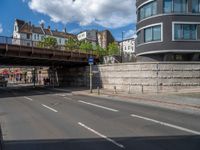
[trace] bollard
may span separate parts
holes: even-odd
[[[117,94],[117,90],[115,85],[114,88],[114,94]]]
[[[100,94],[100,89],[98,85],[97,90],[99,96]]]
[[[144,88],[142,84],[141,87],[141,92],[144,93]]]
[[[129,84],[129,87],[128,94],[131,94],[131,84]]]

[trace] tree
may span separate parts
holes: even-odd
[[[82,52],[87,52],[87,53],[91,51],[93,51],[93,46],[90,42],[84,41],[82,42],[81,42],[80,46],[80,50],[84,51]]]
[[[114,43],[110,43],[108,46],[108,55],[119,55],[120,53],[120,51],[117,43],[113,42]]]
[[[80,43],[78,40],[70,37],[65,43],[65,49],[70,50],[72,50],[79,49]]]
[[[106,54],[106,50],[98,45],[96,46],[95,47],[93,54],[95,54],[101,57],[101,56],[105,56]]]
[[[39,42],[38,46],[42,48],[56,48],[58,44],[57,45],[57,41],[56,38],[50,37],[46,37],[41,41]]]

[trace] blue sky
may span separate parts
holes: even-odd
[[[39,25],[40,20],[44,20],[46,26],[50,25],[52,29],[56,28],[62,31],[66,27],[68,32],[76,34],[83,30],[88,29],[96,29],[100,30],[109,29],[113,34],[116,40],[121,40],[122,31],[124,31],[127,38],[132,37],[135,30],[135,8],[134,6],[135,0],[108,0],[101,0],[101,2],[98,0],[77,0],[73,1],[69,0],[56,0],[52,1],[48,0],[0,0],[0,36],[12,36],[13,29],[13,25],[16,18],[32,22],[32,24]],[[65,4],[62,3],[65,2]]]

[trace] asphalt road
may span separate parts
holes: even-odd
[[[3,149],[6,150],[119,150],[123,149],[130,150],[200,150],[200,116],[193,114],[188,114],[161,108],[131,103],[121,100],[122,101],[117,101],[104,98],[96,98],[87,96],[73,95],[69,92],[56,89],[50,89],[40,88],[36,89],[26,88],[9,88],[7,89],[0,89],[0,121],[2,129],[3,139]]]

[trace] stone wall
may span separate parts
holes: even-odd
[[[114,86],[119,91],[126,91],[131,93],[138,92],[156,92],[173,91],[177,91],[181,89],[189,88],[200,87],[200,62],[171,62],[169,63],[130,63],[122,64],[106,65],[102,65],[94,66],[93,69],[94,73],[93,80],[94,81],[93,86],[95,88],[99,86],[106,89],[114,90]],[[89,68],[87,68],[85,75],[86,82],[85,83],[88,87],[89,83]]]

